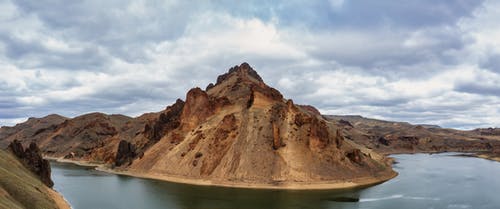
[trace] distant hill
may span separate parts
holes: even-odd
[[[378,152],[386,154],[401,153],[432,152],[445,152],[449,151],[460,152],[473,152],[486,158],[495,159],[500,158],[500,129],[494,128],[482,129],[478,129],[467,131],[443,128],[433,125],[423,125],[419,124],[415,125],[404,122],[396,122],[365,118],[360,116],[327,115],[324,117],[333,122],[345,127],[344,133],[346,138],[350,138],[354,141]]]

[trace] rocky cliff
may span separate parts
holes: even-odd
[[[9,150],[31,171],[38,176],[43,183],[49,187],[53,187],[53,182],[51,179],[51,172],[50,163],[46,160],[42,158],[42,154],[36,143],[32,142],[25,150],[22,145],[19,141],[15,140],[9,145]]]

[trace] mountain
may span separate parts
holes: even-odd
[[[28,145],[31,141],[35,141],[41,138],[47,138],[47,136],[41,132],[48,133],[56,128],[57,125],[68,119],[64,117],[56,114],[52,114],[41,118],[29,118],[26,122],[20,123],[12,127],[4,126],[0,128],[0,148],[6,148],[14,139],[19,139],[26,144],[23,145]]]
[[[143,133],[136,138],[135,142],[148,142],[143,144],[131,142],[136,146],[138,157],[122,169],[127,172],[141,173],[167,178],[171,177],[195,180],[202,180],[223,185],[253,185],[290,187],[303,184],[357,182],[361,179],[373,178],[373,182],[385,180],[395,175],[386,158],[370,151],[343,137],[341,127],[328,122],[316,111],[294,104],[292,100],[286,100],[279,91],[266,85],[258,74],[247,63],[229,69],[227,73],[218,77],[216,83],[208,85],[205,91],[199,88],[193,88],[187,93],[185,102],[180,100],[165,110],[157,119],[146,125]]]
[[[18,140],[26,147],[33,142],[37,144],[45,155],[49,156],[90,161],[100,163],[114,163],[116,148],[120,140],[129,140],[144,127],[146,116],[135,118],[122,115],[108,115],[101,113],[90,113],[70,119],[56,115],[51,115],[41,118],[30,118],[27,122],[19,124],[13,127],[2,127],[0,130],[0,136],[4,136],[0,140],[0,148],[6,148],[11,141]]]
[[[187,92],[185,101],[180,99],[162,111],[155,113],[148,113],[136,118],[119,115],[107,115],[100,113],[92,113],[69,119],[58,117],[31,119],[12,128],[4,127],[0,130],[0,145],[19,139],[24,145],[35,141],[46,156],[66,159],[72,161],[82,161],[112,165],[111,171],[153,178],[200,184],[212,184],[232,186],[279,188],[331,188],[350,187],[381,182],[393,177],[397,174],[391,169],[390,160],[344,137],[344,127],[326,120],[314,107],[297,105],[291,100],[285,99],[279,91],[266,85],[261,77],[246,63],[230,68],[227,73],[219,76],[215,84],[209,84],[205,90],[194,88]]]

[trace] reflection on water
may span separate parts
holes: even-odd
[[[81,209],[94,208],[98,209],[157,208],[184,208],[188,209],[225,208],[251,209],[258,208],[309,208],[313,209],[332,208],[346,209],[355,208],[413,208],[417,209],[428,208],[470,208],[499,209],[500,201],[497,197],[500,190],[500,181],[497,177],[500,173],[500,163],[474,158],[456,157],[449,154],[430,155],[424,154],[416,155],[394,155],[399,163],[393,167],[401,174],[396,178],[383,184],[361,190],[325,191],[291,191],[242,189],[187,185],[109,174],[68,164],[52,163],[53,177],[56,190],[60,191],[75,209]]]

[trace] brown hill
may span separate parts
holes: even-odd
[[[24,146],[29,146],[30,142],[38,139],[47,138],[46,133],[50,133],[55,129],[57,125],[65,121],[67,118],[56,114],[52,114],[41,118],[29,118],[26,122],[20,123],[12,127],[4,126],[0,128],[0,148],[5,149],[13,140],[18,139],[22,142]]]
[[[427,125],[413,125],[408,123],[387,121],[366,118],[359,116],[331,116],[324,116],[331,121],[345,128],[345,137],[376,151],[383,154],[406,153],[429,152],[466,152],[475,153],[479,156],[496,160],[500,160],[500,129],[490,128],[467,131],[441,128],[439,126]]]
[[[114,162],[116,147],[121,139],[129,140],[144,127],[145,117],[133,118],[122,115],[108,115],[100,113],[90,113],[70,119],[55,115],[50,115],[43,118],[30,118],[27,122],[11,127],[1,127],[0,132],[4,134],[4,138],[0,138],[0,144],[3,149],[12,141],[17,140],[26,146],[33,142],[37,143],[44,154],[53,157],[64,157],[70,159],[90,161],[98,163],[110,163]]]

